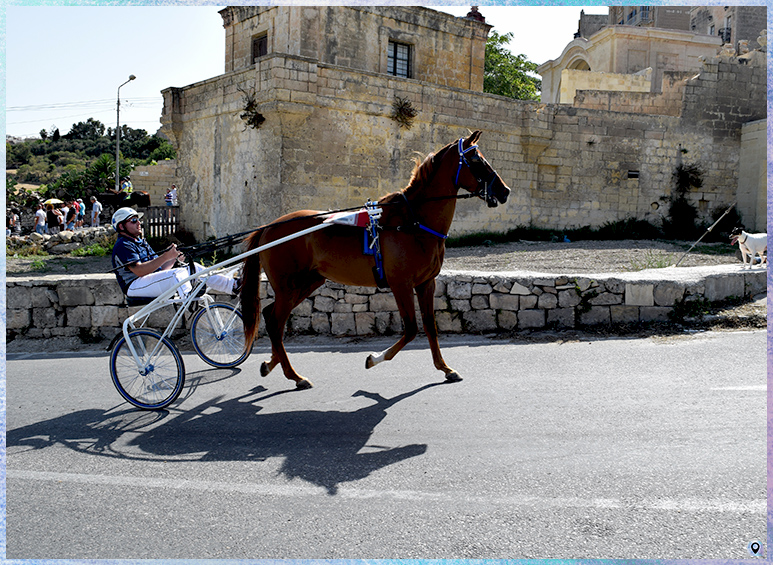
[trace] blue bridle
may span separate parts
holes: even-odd
[[[459,178],[463,165],[466,165],[471,171],[471,167],[469,163],[466,158],[466,153],[477,150],[478,146],[476,145],[471,145],[468,149],[463,149],[463,144],[464,138],[460,138],[458,141],[459,164],[455,179],[455,185],[458,189],[459,185]]]
[[[476,179],[478,183],[477,191],[474,194],[484,200],[490,207],[496,205],[496,201],[492,193],[493,184],[496,174],[493,170],[489,178],[485,180],[477,176],[473,170],[471,165],[467,159],[466,154],[477,150],[478,145],[472,145],[465,150],[463,147],[464,138],[460,138],[458,142],[459,164],[455,179],[455,185],[457,189],[460,187],[459,180],[463,165],[467,167]],[[481,158],[484,162],[486,160]]]

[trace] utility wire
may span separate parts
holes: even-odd
[[[39,111],[57,109],[83,107],[103,106],[108,105],[114,106],[117,99],[100,99],[98,100],[44,104],[25,106],[10,106],[6,108],[6,112],[19,111]],[[138,98],[128,98],[122,99],[122,104],[137,105],[151,105],[163,101],[163,97],[142,97]]]

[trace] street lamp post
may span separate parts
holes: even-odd
[[[129,79],[118,87],[117,102],[117,116],[116,139],[116,160],[115,187],[116,194],[120,188],[119,166],[120,152],[120,88],[129,82],[135,79],[135,75],[131,74]]]

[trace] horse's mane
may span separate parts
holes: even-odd
[[[445,154],[453,144],[449,144],[436,153],[431,153],[422,160],[415,158],[414,161],[415,165],[408,185],[402,192],[408,197],[423,187],[432,179],[436,172],[438,166]]]

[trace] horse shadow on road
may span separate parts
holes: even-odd
[[[374,403],[352,411],[332,410],[309,410],[270,412],[263,407],[275,396],[293,391],[282,391],[261,396],[267,390],[260,385],[241,397],[224,399],[217,397],[190,410],[174,414],[170,412],[145,412],[134,410],[84,410],[7,431],[7,455],[11,458],[27,449],[35,450],[60,445],[88,454],[125,459],[157,461],[171,459],[181,461],[262,461],[272,458],[284,458],[278,473],[290,479],[298,478],[324,488],[332,495],[337,494],[339,485],[365,478],[375,471],[404,460],[423,455],[427,450],[427,444],[411,444],[396,446],[372,445],[368,443],[376,427],[386,418],[388,409],[406,399],[443,383],[432,383],[390,398],[362,390],[355,392],[352,397],[366,397]]]

